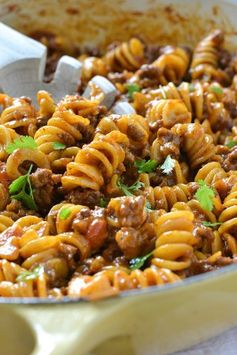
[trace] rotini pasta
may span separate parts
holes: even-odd
[[[38,107],[33,106],[30,98],[13,98],[4,93],[0,95],[1,112],[0,117],[0,297],[83,297],[92,300],[115,295],[121,292],[178,282],[194,275],[220,268],[235,262],[237,253],[237,156],[236,101],[237,79],[231,54],[223,49],[224,41],[223,33],[217,30],[201,40],[194,50],[179,46],[153,47],[137,38],[111,46],[103,53],[94,48],[81,53],[79,59],[82,63],[82,78],[78,93],[64,97],[56,103],[48,91],[40,90],[37,95]],[[104,76],[117,87],[114,106],[105,106],[106,94],[92,78],[96,75]],[[61,46],[58,52],[51,51],[58,60],[62,52]],[[50,41],[44,36],[40,39],[50,46]],[[122,106],[124,114],[113,114]],[[47,67],[47,81],[51,78],[50,74]]]
[[[224,81],[228,81],[228,77],[223,71],[218,68],[218,64],[219,54],[221,48],[224,41],[224,36],[222,31],[216,30],[200,41],[196,48],[195,48],[191,65],[191,74],[193,80],[198,79],[203,79],[206,81],[213,79],[221,82]]]
[[[191,258],[193,251],[193,246],[198,242],[193,234],[194,224],[193,225],[194,216],[191,212],[187,211],[176,211],[174,212],[170,212],[158,218],[156,223],[157,231],[157,235],[156,248],[153,254],[155,258],[151,259],[153,264],[159,267],[166,268],[173,271],[178,270],[182,270],[188,268],[191,264]]]
[[[125,157],[125,152],[122,146],[126,146],[128,142],[128,137],[121,133],[113,131],[104,136],[98,134],[95,138],[88,146],[83,146],[75,158],[75,162],[67,164],[67,174],[62,179],[62,186],[67,189],[72,189],[78,186],[99,190],[102,185],[104,184],[105,178],[110,178],[113,174],[123,162]]]
[[[120,71],[124,69],[128,70],[133,71],[139,68],[143,64],[145,60],[144,55],[144,46],[140,40],[135,38],[131,38],[129,42],[124,42],[112,49],[105,55],[105,60],[109,67],[113,71]]]

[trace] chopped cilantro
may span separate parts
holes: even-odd
[[[61,220],[65,220],[70,216],[71,212],[70,208],[66,207],[65,207],[61,209],[59,213],[59,217]]]
[[[30,175],[33,165],[31,165],[26,175],[21,176],[12,182],[9,187],[9,191],[11,199],[15,199],[22,202],[24,206],[30,209],[37,210],[37,207],[35,203],[33,192],[30,180]]]
[[[127,196],[133,196],[133,193],[131,192],[135,192],[137,191],[141,188],[145,186],[144,185],[142,182],[138,181],[136,181],[133,185],[129,186],[128,186],[121,181],[121,179],[120,178],[117,182],[117,185],[122,192]]]
[[[66,145],[60,142],[53,142],[53,149],[56,150],[62,150],[66,148]]]
[[[104,197],[100,198],[99,205],[99,206],[103,208],[107,207],[109,200],[108,198],[102,198]]]
[[[133,94],[136,92],[142,91],[141,90],[141,88],[138,84],[134,83],[129,83],[125,85],[127,86],[126,87],[128,92],[128,96],[131,100],[133,98]]]
[[[153,251],[144,256],[131,259],[130,262],[130,269],[133,270],[139,269],[143,266],[147,259],[149,259],[153,253]]]
[[[215,195],[215,191],[211,187],[207,186],[205,182],[202,180],[198,180],[199,187],[196,193],[195,192],[195,197],[196,197],[200,204],[203,209],[208,211],[212,211],[214,204],[213,199]]]
[[[213,227],[213,228],[222,224],[222,222],[217,222],[203,221],[202,224],[207,227]]]
[[[9,154],[13,153],[16,149],[21,148],[29,149],[34,150],[37,148],[37,145],[35,141],[32,137],[28,136],[20,136],[20,137],[15,139],[13,142],[8,144],[5,150]]]
[[[231,148],[237,145],[237,141],[230,141],[225,145],[229,148]]]
[[[223,94],[223,90],[220,86],[214,85],[213,84],[210,88],[210,89],[213,93],[220,94],[220,95]]]
[[[157,167],[158,165],[157,161],[151,159],[147,161],[143,159],[141,160],[136,160],[134,164],[137,169],[139,174],[142,173],[150,173],[154,171]]]
[[[161,168],[162,172],[167,175],[169,175],[172,171],[175,166],[175,160],[170,157],[172,156],[168,155],[165,160],[163,164],[162,164],[160,168]]]
[[[37,265],[32,271],[28,271],[28,270],[21,273],[17,276],[16,281],[20,282],[21,281],[25,281],[34,280],[38,278],[44,271],[44,269],[42,265]]]

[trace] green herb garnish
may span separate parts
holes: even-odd
[[[189,92],[194,92],[195,91],[195,87],[194,84],[190,83],[192,84],[189,84]]]
[[[220,94],[220,95],[223,94],[223,89],[219,86],[214,85],[210,87],[210,89],[213,93]]]
[[[53,149],[56,150],[62,150],[66,148],[66,145],[60,142],[53,142]]]
[[[142,91],[141,90],[141,88],[138,84],[134,83],[129,83],[125,85],[127,86],[126,87],[128,92],[128,96],[131,100],[133,98],[133,94],[136,92]]]
[[[26,175],[21,176],[12,182],[9,187],[9,191],[11,199],[15,199],[22,202],[24,206],[30,209],[37,210],[37,207],[35,203],[33,192],[30,180],[30,174],[33,167],[33,165],[31,165]]]
[[[207,227],[213,227],[213,228],[222,224],[222,222],[215,222],[203,221],[202,224]]]
[[[109,200],[108,198],[100,198],[99,202],[99,206],[103,208],[107,207]]]
[[[146,202],[145,207],[147,212],[149,212],[153,210],[151,206],[151,204],[147,199]]]
[[[162,164],[160,168],[161,168],[162,172],[167,175],[169,175],[172,171],[175,166],[175,160],[170,157],[172,156],[168,155],[165,160],[163,164]]]
[[[147,161],[143,159],[141,160],[136,160],[134,164],[137,169],[139,174],[142,173],[150,173],[154,171],[157,167],[158,165],[157,161],[151,159]]]
[[[153,251],[148,254],[142,257],[140,257],[134,258],[130,260],[130,269],[133,270],[139,269],[143,266],[147,259],[149,259],[153,253]]]
[[[62,220],[65,220],[70,216],[71,212],[70,208],[65,207],[61,209],[59,214],[59,218]]]
[[[230,141],[225,145],[229,148],[231,148],[237,145],[237,141]]]
[[[142,182],[138,181],[136,181],[133,185],[129,186],[128,186],[121,181],[121,179],[120,178],[117,182],[117,185],[122,192],[127,196],[133,196],[133,192],[135,192],[139,190],[140,188],[144,187],[144,184]]]
[[[195,194],[195,196],[203,209],[208,211],[212,211],[214,204],[213,199],[215,196],[215,192],[213,189],[206,185],[205,181],[201,180],[198,180],[198,182],[199,186],[200,186]]]
[[[16,149],[21,148],[29,149],[34,150],[37,148],[37,145],[35,141],[32,137],[28,136],[22,136],[18,138],[17,138],[11,143],[8,144],[5,150],[8,154],[9,154],[13,153]]]
[[[21,273],[17,276],[16,281],[20,282],[21,281],[26,282],[24,281],[34,280],[38,278],[44,271],[44,267],[41,265],[37,266],[31,271],[28,271],[28,270]]]

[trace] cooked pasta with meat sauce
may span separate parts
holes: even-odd
[[[104,54],[95,49],[75,54],[82,63],[81,85],[76,95],[68,95],[56,103],[48,91],[38,91],[38,107],[34,107],[29,97],[13,98],[4,93],[0,94],[1,113],[0,118],[0,297],[79,297],[95,299],[116,295],[120,292],[177,282],[200,273],[214,270],[236,262],[237,248],[237,91],[236,56],[226,52],[224,45],[224,34],[216,29],[200,41],[193,50],[180,46],[151,47],[138,38],[132,38],[127,42],[112,44]],[[101,93],[94,90],[89,98],[83,98],[83,91],[94,75],[104,76],[117,87],[116,100],[129,101],[136,113],[119,115],[102,105]],[[56,62],[63,53],[62,41],[46,33],[33,35],[50,47],[47,74],[50,80]]]

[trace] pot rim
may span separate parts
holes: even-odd
[[[237,264],[232,264],[213,271],[208,272],[196,275],[185,279],[180,282],[178,281],[173,283],[162,285],[157,285],[148,287],[141,289],[135,289],[127,291],[122,292],[117,295],[93,301],[84,298],[76,297],[74,298],[66,296],[60,299],[54,298],[22,297],[0,297],[0,305],[12,305],[10,304],[19,305],[49,305],[72,304],[83,303],[90,304],[110,301],[113,300],[123,299],[131,296],[137,297],[149,294],[159,294],[165,292],[187,287],[206,281],[220,277],[221,275],[223,276],[237,270]]]

